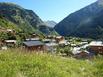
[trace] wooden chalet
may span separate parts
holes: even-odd
[[[43,43],[40,41],[26,41],[24,42],[23,43],[24,47],[25,45],[25,49],[32,51],[34,50],[37,51],[44,51],[45,50],[45,46],[44,43]]]
[[[65,40],[66,39],[62,36],[58,36],[54,39],[56,39],[57,43],[59,43]]]
[[[75,47],[72,52],[72,54],[73,54],[75,58],[80,59],[89,59],[93,57],[94,55],[86,50],[87,49],[83,49],[79,47]]]
[[[29,41],[39,41],[40,39],[40,37],[36,34],[32,34],[32,35],[24,40]]]
[[[55,39],[56,38],[55,34],[53,37],[53,35],[49,35],[45,38],[50,39]]]
[[[90,46],[89,49],[89,51],[95,54],[99,54],[103,55],[103,46]]]
[[[56,51],[56,46],[58,46],[58,44],[53,42],[49,42],[51,43],[45,43],[46,50],[52,52]]]
[[[96,54],[96,55],[99,54],[103,55],[103,43],[100,41],[94,41],[90,43],[89,48],[89,52]]]
[[[5,40],[4,43],[5,45],[10,46],[15,46],[17,41],[15,40]]]
[[[83,51],[80,52],[76,54],[75,55],[74,57],[78,59],[88,59],[92,56],[89,55],[89,52]]]
[[[9,33],[13,35],[15,35],[16,31],[12,29],[8,29],[6,30],[8,34]]]
[[[41,39],[39,38],[27,38],[26,41],[39,41]]]

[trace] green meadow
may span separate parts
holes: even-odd
[[[78,60],[71,58],[67,58],[63,57],[50,54],[42,53],[26,52],[22,50],[16,49],[9,49],[11,50],[4,51],[0,51],[0,77],[103,77],[103,58],[100,56],[90,60]]]

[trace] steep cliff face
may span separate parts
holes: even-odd
[[[100,1],[98,1],[82,9],[71,14],[61,21],[60,23],[55,26],[55,30],[60,34],[66,36],[74,36],[79,37],[94,38],[98,39],[96,38],[102,38],[103,30],[103,7],[101,1],[102,1],[103,1],[103,0],[100,0]]]

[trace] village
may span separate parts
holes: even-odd
[[[70,38],[69,39],[59,35],[58,36],[54,35],[47,35],[45,38],[41,39],[42,38],[38,36],[40,35],[33,33],[35,34],[31,34],[31,37],[26,38],[19,47],[20,48],[24,49],[28,51],[42,52],[46,53],[44,52],[54,53],[58,53],[63,56],[64,55],[70,56],[81,59],[84,58],[88,59],[94,57],[92,56],[99,55],[97,54],[103,55],[103,42],[101,41],[90,40],[86,39]],[[17,40],[15,39],[8,39],[4,40],[0,40],[0,50],[7,50],[11,48],[17,48]],[[12,34],[16,33],[11,29],[7,29],[6,33],[7,32],[8,32]]]

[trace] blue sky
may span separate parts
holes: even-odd
[[[34,11],[41,19],[45,21],[49,20],[53,20],[57,22],[61,21],[63,19],[71,13],[76,11],[94,2],[98,0],[0,0],[0,2],[10,2],[18,4],[23,7],[27,9],[30,9]]]

